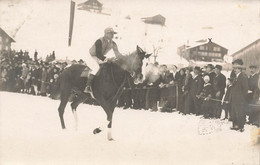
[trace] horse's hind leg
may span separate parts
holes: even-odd
[[[71,104],[72,112],[74,117],[75,123],[74,127],[76,131],[78,128],[78,118],[76,109],[80,103],[82,103],[84,100],[85,102],[86,96],[82,95],[78,95],[78,96],[74,98],[73,102]]]
[[[65,91],[62,91],[61,94],[61,100],[58,110],[61,123],[62,129],[65,129],[66,128],[65,125],[63,116],[65,108],[69,99],[70,95],[70,90],[65,88]]]

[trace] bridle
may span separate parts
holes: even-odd
[[[135,63],[136,59],[137,58],[139,54],[137,52],[137,54],[134,58],[131,64],[130,70],[126,70],[130,73],[130,76],[134,78],[135,74],[136,74],[134,70],[133,72],[133,67]]]

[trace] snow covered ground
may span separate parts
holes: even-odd
[[[246,125],[243,133],[229,130],[231,123],[226,121],[214,120],[206,120],[199,117],[189,115],[183,116],[177,113],[171,113],[151,112],[143,110],[124,110],[116,108],[114,116],[113,130],[115,141],[107,141],[105,132],[96,135],[92,134],[93,129],[99,126],[105,119],[105,114],[101,107],[82,104],[78,107],[79,128],[77,132],[73,128],[74,122],[72,113],[68,105],[65,112],[65,119],[67,126],[66,130],[61,130],[57,109],[59,102],[45,97],[22,94],[4,92],[0,92],[0,164],[4,165],[9,164],[29,165],[42,164],[105,164],[121,165],[128,164],[152,165],[193,164],[237,165],[241,164],[252,165],[260,164],[260,155],[259,145],[255,146],[251,145],[250,136],[250,131],[253,126]]]

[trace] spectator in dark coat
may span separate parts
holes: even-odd
[[[215,109],[214,116],[214,117],[219,118],[221,117],[222,107],[221,109],[221,104],[220,100],[221,101],[225,92],[226,84],[226,77],[221,73],[222,67],[223,66],[217,65],[216,65],[215,69],[216,77],[215,75],[213,83],[214,93],[215,93],[214,98],[215,98],[220,101],[214,102],[216,103],[215,106],[214,111]]]
[[[25,63],[23,63],[22,66],[22,70],[21,79],[22,79],[24,83],[23,82],[23,87],[27,86],[26,85],[26,78],[29,71],[29,69]],[[24,93],[24,90],[23,91]]]
[[[21,75],[17,75],[16,80],[15,78],[15,83],[14,92],[16,92],[20,93],[21,91],[24,87],[22,86],[24,86],[23,81],[20,76]]]
[[[160,86],[160,106],[162,107],[161,110],[163,112],[172,112],[172,110],[175,106],[175,103],[173,95],[175,96],[175,94],[173,90],[173,82],[174,84],[173,78],[173,74],[166,68],[163,72],[161,76],[161,80],[162,80],[159,86]],[[171,84],[171,88],[170,86]]]
[[[7,83],[8,79],[7,74],[7,70],[8,69],[4,68],[1,73],[0,87],[2,91],[6,91],[7,89]]]
[[[11,64],[8,69],[8,73],[7,74],[8,78],[7,85],[7,90],[11,92],[14,92],[15,80],[16,77],[14,68],[13,68]]]
[[[192,109],[191,109],[193,113],[197,114],[195,115],[200,115],[201,113],[201,103],[199,99],[198,100],[197,95],[199,95],[202,91],[204,83],[204,81],[201,75],[201,71],[200,67],[196,66],[193,70],[194,74],[192,84],[191,82],[191,87],[190,91],[191,99],[189,104]]]
[[[183,92],[184,92],[182,88],[184,85],[184,81],[186,76],[185,71],[185,69],[183,68],[179,70],[179,75],[180,75],[176,82],[177,82],[177,85],[178,89],[177,87],[178,92],[178,96],[176,96],[178,99],[178,106],[176,108],[179,112],[183,113],[184,111],[184,101]]]
[[[255,102],[259,100],[259,92],[258,83],[259,77],[259,73],[257,73],[257,67],[253,65],[252,65],[248,68],[250,68],[250,75],[248,79],[249,94],[248,97],[249,97],[248,99],[249,103],[257,103]]]
[[[247,100],[249,104],[256,104],[259,99],[259,90],[258,86],[259,74],[257,72],[257,67],[253,65],[252,65],[249,67],[250,71],[250,75],[248,79],[248,83],[249,91],[247,98],[249,100]],[[256,114],[258,113],[255,109],[250,106],[247,107],[247,112],[249,116],[249,123],[252,124],[256,123],[258,115]]]
[[[215,71],[214,70],[214,66],[212,64],[208,64],[206,67],[206,71],[205,75],[208,75],[210,79],[210,82],[208,83],[213,84],[214,79],[216,75]]]
[[[157,81],[151,83],[147,82],[145,87],[148,88],[146,94],[146,107],[150,109],[151,109],[152,112],[158,111],[158,102],[160,98],[159,87],[159,85],[162,81],[161,76],[160,78],[156,80]]]
[[[191,100],[191,93],[190,95],[191,86],[193,79],[192,80],[191,70],[190,68],[186,68],[184,82],[184,84],[182,88],[183,93],[184,105],[184,109],[183,113],[186,114],[192,113],[191,112],[191,108],[190,104]]]
[[[133,93],[133,108],[136,109],[147,109],[145,108],[146,98],[146,93],[147,89],[143,89],[143,88],[145,85],[144,83],[140,83],[140,84],[135,85],[135,90],[134,88],[132,95]]]
[[[42,96],[46,96],[47,90],[46,91],[47,81],[47,71],[45,67],[42,68],[41,79],[41,88],[40,92]]]
[[[233,127],[232,125],[231,129],[236,130],[238,130],[242,132],[244,131],[245,117],[244,107],[246,103],[246,99],[248,91],[248,82],[247,77],[246,77],[241,73],[243,68],[243,66],[241,65],[233,65],[234,70],[236,74],[236,78],[233,84],[233,86],[231,90],[229,102],[231,103],[231,108]]]
[[[38,95],[40,90],[39,88],[40,80],[39,82],[40,78],[40,71],[38,67],[39,66],[34,65],[32,68],[31,73],[32,85],[33,87],[32,94],[37,95]]]

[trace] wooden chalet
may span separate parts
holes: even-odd
[[[16,41],[1,28],[0,29],[0,51],[6,50],[10,50],[11,48],[11,43]]]
[[[89,0],[83,3],[79,4],[78,5],[78,9],[82,10],[86,10],[88,11],[101,13],[101,12],[103,8],[103,4],[101,3],[97,0]]]
[[[224,47],[217,44],[211,41],[211,39],[207,39],[209,40],[201,40],[197,41],[193,44],[181,45],[183,46],[178,47],[177,52],[177,54],[189,61],[192,60],[196,61],[215,62],[223,62],[223,58],[226,54],[227,56],[228,49],[224,48]]]
[[[242,59],[245,66],[248,67],[251,65],[255,65],[259,67],[260,65],[260,38],[243,48],[233,54],[232,55],[234,60],[237,59]]]
[[[140,19],[145,23],[152,24],[156,24],[164,26],[165,24],[166,18],[163,16],[159,14],[157,15],[156,15],[152,17],[145,17]]]

